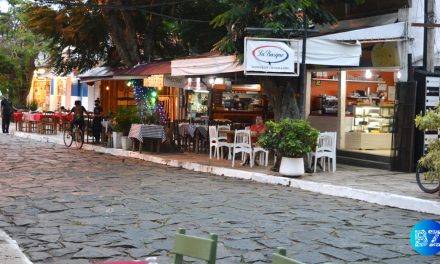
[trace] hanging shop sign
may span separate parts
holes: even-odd
[[[400,54],[398,42],[394,41],[393,42],[371,43],[362,43],[362,55],[360,59],[360,67],[401,67]]]
[[[282,75],[287,76],[298,76],[299,64],[294,62],[299,61],[296,57],[299,53],[285,43],[275,39],[268,39],[246,38],[245,43],[245,75],[265,75],[278,76]],[[285,40],[288,42],[296,42],[293,44],[291,43],[294,47],[299,48],[297,40]]]
[[[163,87],[164,85],[164,75],[151,75],[151,76],[145,79],[144,80],[143,86],[148,87]]]
[[[164,85],[162,86],[171,87],[180,88],[184,88],[185,86],[185,80],[184,76],[171,76],[171,74],[165,74],[164,77]]]
[[[203,83],[200,78],[187,78],[186,80],[185,78],[185,83],[184,90],[195,90],[193,91],[202,90],[207,90],[207,88]]]

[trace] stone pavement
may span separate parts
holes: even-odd
[[[265,183],[279,184],[323,194],[359,200],[382,205],[440,215],[440,204],[438,194],[426,194],[417,185],[414,173],[402,173],[385,170],[358,167],[338,164],[337,173],[323,172],[318,168],[317,173],[305,175],[300,179],[290,179],[269,170],[273,160],[269,159],[269,167],[259,166],[251,168],[247,166],[243,167],[237,161],[235,167],[231,168],[231,161],[225,160],[209,159],[208,154],[180,153],[169,154],[165,153],[158,154],[145,151],[141,154],[135,152],[103,147],[99,145],[84,145],[84,149],[121,156],[135,158],[156,163],[179,167],[195,171],[207,172],[215,174],[252,180]],[[61,133],[54,135],[44,135],[32,133],[15,132],[12,127],[13,135],[15,136],[64,145]]]
[[[252,181],[195,172],[130,158],[126,158],[8,136],[0,135],[0,214],[0,227],[16,241],[33,263],[49,263],[78,264],[121,260],[142,259],[150,255],[157,255],[159,263],[171,263],[170,251],[175,233],[179,227],[188,228],[187,234],[206,238],[210,232],[219,234],[217,263],[270,263],[271,256],[279,246],[286,247],[288,256],[309,263],[322,263],[328,261],[335,263],[440,263],[439,256],[421,256],[411,248],[409,235],[413,226],[421,220],[429,219],[440,221],[439,216],[386,207],[358,201],[313,193],[284,186],[264,184]],[[188,263],[195,260],[187,257]]]

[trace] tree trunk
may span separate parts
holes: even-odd
[[[298,93],[297,88],[294,84],[295,80],[294,78],[286,77],[257,76],[255,77],[259,82],[262,88],[262,92],[267,95],[269,100],[273,107],[275,118],[275,122],[279,122],[281,118],[282,119],[300,119],[300,114],[295,94]]]
[[[37,57],[37,55],[33,56],[35,57],[30,58],[29,68],[27,74],[22,77],[24,77],[24,81],[22,86],[17,89],[16,93],[18,101],[21,106],[25,106],[26,104],[26,100],[30,92],[32,86],[32,82],[35,69],[36,69],[35,64],[35,60]]]
[[[127,40],[127,34],[132,34],[133,30],[130,27],[125,30],[121,27],[115,10],[109,9],[101,9],[102,14],[108,25],[108,28],[114,44],[116,47],[121,58],[126,66],[133,67],[136,63],[136,59],[137,53],[133,53],[133,47],[128,45],[127,41],[131,41],[133,37],[131,36]],[[100,4],[103,5],[109,4],[114,5],[115,0],[99,0]],[[130,26],[135,24],[131,21],[128,20],[132,17],[127,15],[127,21],[123,21]],[[134,37],[136,38],[136,34]]]
[[[254,76],[259,82],[261,86],[263,93],[267,95],[269,100],[273,107],[275,119],[275,122],[279,122],[281,118],[282,119],[300,119],[300,113],[295,94],[299,92],[297,87],[295,87],[294,82],[298,80],[290,77],[281,77],[259,76]],[[282,155],[278,150],[277,152],[277,160],[274,166],[271,170],[275,171],[279,171]]]
[[[150,20],[145,31],[144,44],[144,57],[146,61],[150,61],[150,56],[153,56],[153,49],[154,39],[155,33],[159,26],[162,19],[161,17],[157,16],[150,15]]]

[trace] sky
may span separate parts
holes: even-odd
[[[8,5],[6,1],[4,0],[0,0],[0,9],[2,12],[6,12],[8,9]]]

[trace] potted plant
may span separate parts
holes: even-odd
[[[266,127],[264,132],[257,143],[260,147],[270,151],[276,151],[282,155],[281,166],[280,164],[279,172],[284,175],[291,176],[296,176],[304,174],[304,157],[313,150],[314,147],[318,145],[316,140],[320,134],[316,129],[312,128],[309,123],[303,120],[289,119],[281,119],[279,123],[271,122],[273,121],[266,122]]]
[[[139,119],[137,108],[133,107],[125,107],[127,108],[122,108],[116,113],[112,114],[112,119],[110,125],[113,130],[113,146],[116,148],[121,148],[125,150],[130,150],[132,147],[132,141],[128,137],[129,132],[132,124],[137,122]]]

